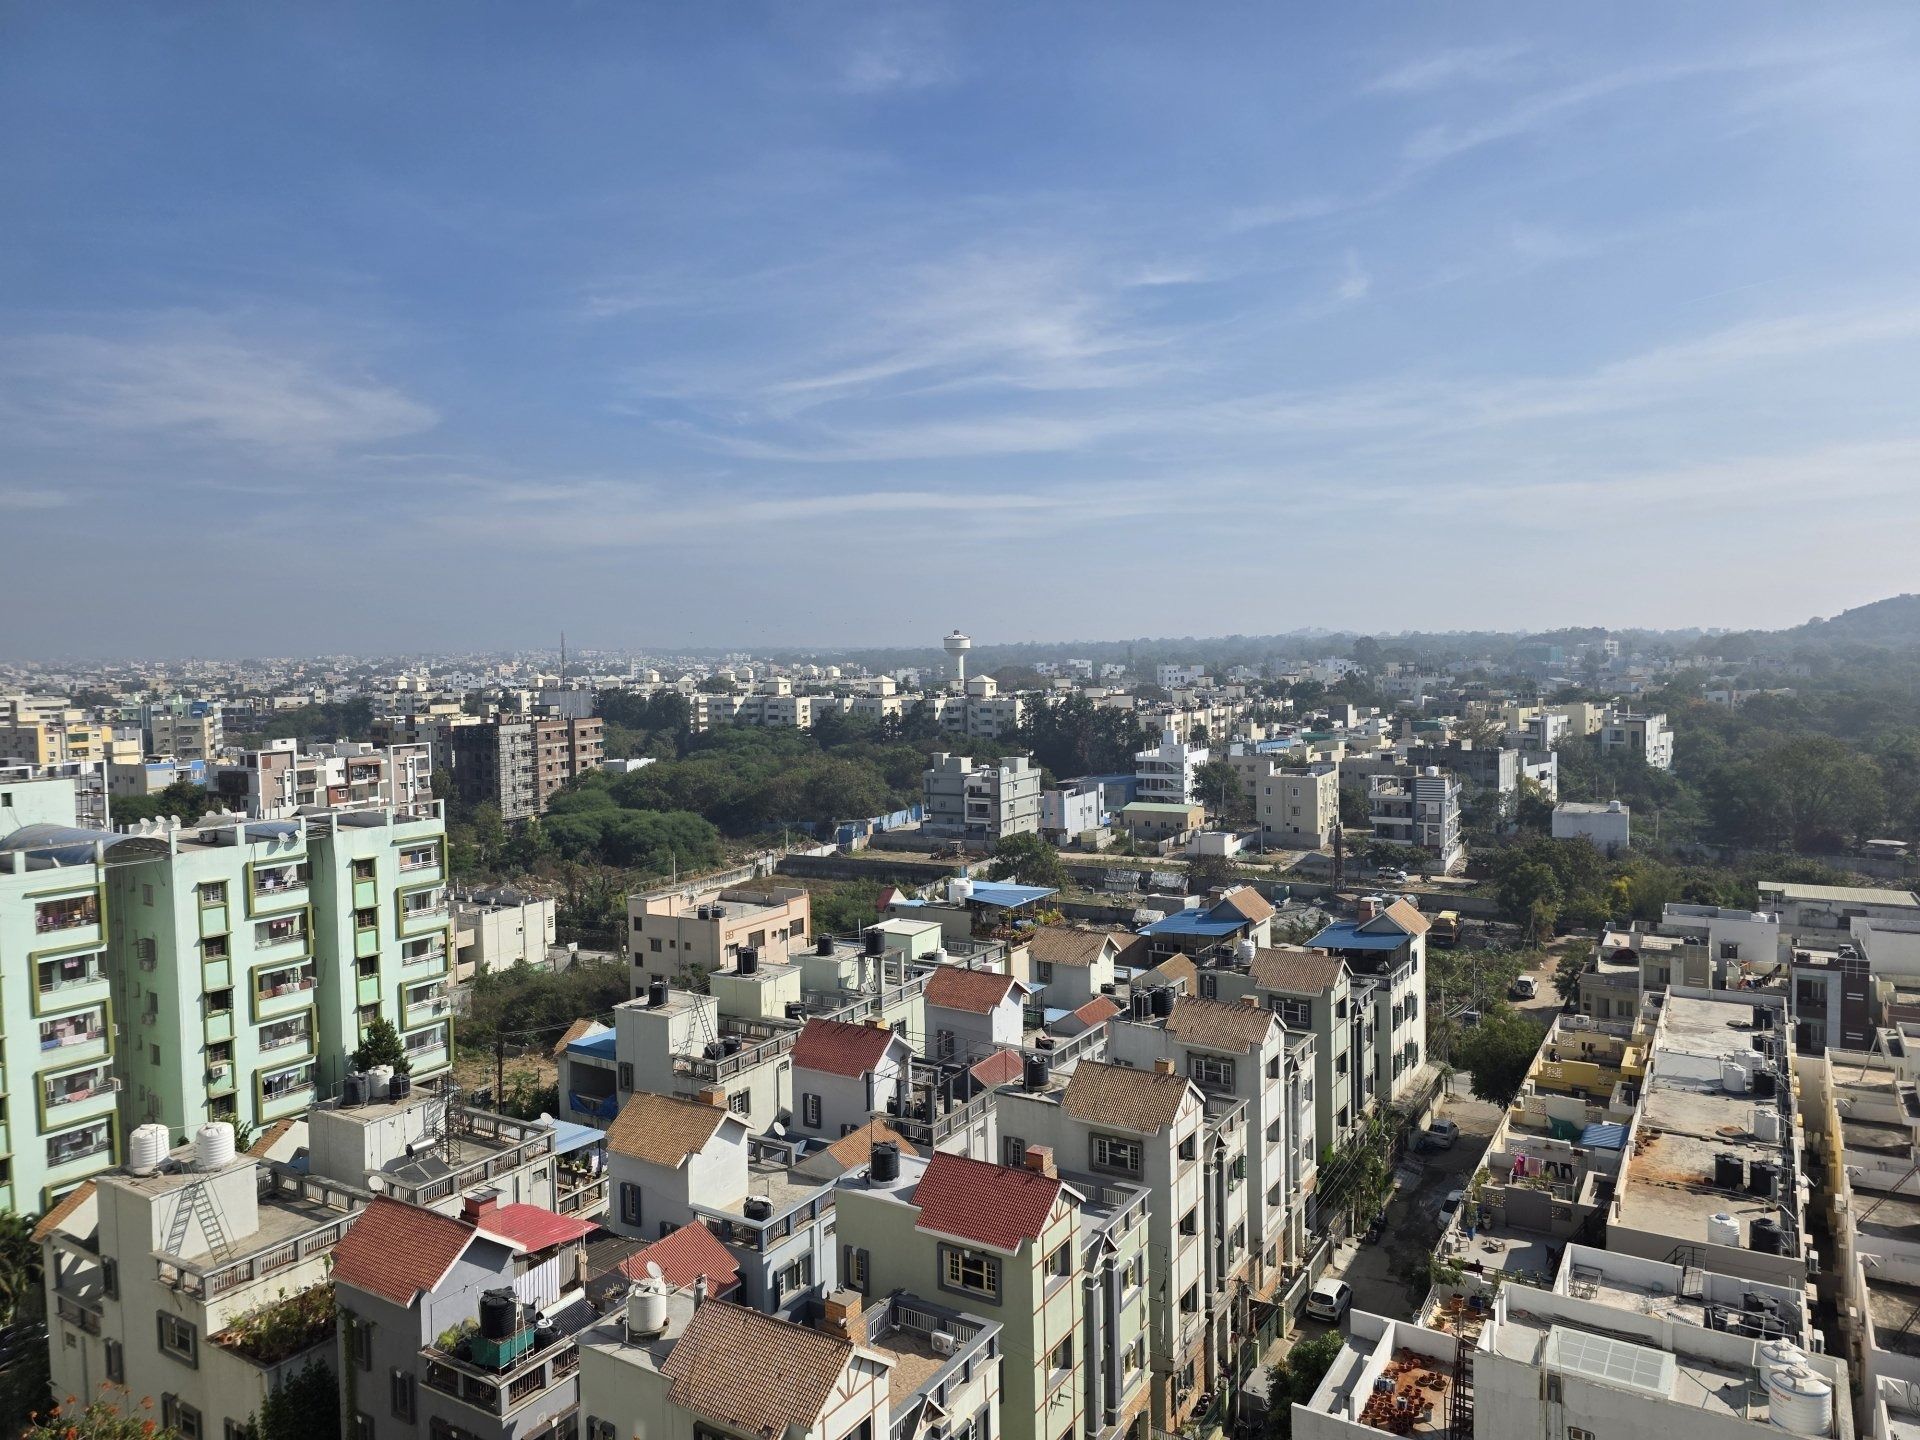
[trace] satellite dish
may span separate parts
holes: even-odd
[[[658,1282],[664,1282],[664,1273],[657,1262],[650,1260],[646,1264],[646,1271],[649,1279]]]
[[[385,1177],[377,1173],[370,1173],[366,1180],[366,1188],[372,1193],[377,1195],[383,1193],[386,1185]]]
[[[784,1124],[776,1120],[771,1127],[771,1132],[777,1137],[784,1137],[786,1134],[786,1128]]]

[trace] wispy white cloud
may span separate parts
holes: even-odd
[[[1335,298],[1344,303],[1352,303],[1365,299],[1370,292],[1372,284],[1371,276],[1354,250],[1349,249],[1344,257],[1341,275],[1334,289]]]
[[[1420,94],[1466,84],[1480,84],[1508,78],[1514,73],[1516,60],[1527,53],[1527,46],[1516,44],[1448,48],[1408,60],[1376,76],[1363,87],[1364,93]]]
[[[77,503],[73,492],[51,487],[0,484],[0,515],[13,511],[49,511],[63,509]]]
[[[168,439],[255,452],[316,456],[424,432],[438,423],[435,411],[391,385],[302,349],[243,339],[212,326],[195,324],[159,333],[135,335],[46,334],[7,341],[0,349],[0,369],[8,394],[0,409],[29,438],[52,445],[89,443],[102,434]]]
[[[909,11],[903,8],[891,11],[856,34],[842,57],[839,72],[841,89],[858,96],[920,89],[952,82],[956,77],[955,53],[936,16],[930,11]]]

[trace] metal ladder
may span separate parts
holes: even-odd
[[[204,1180],[196,1178],[182,1192],[174,1211],[166,1247],[167,1253],[178,1256],[186,1240],[191,1222],[197,1219],[211,1255],[218,1260],[225,1260],[231,1248],[218,1212]]]
[[[1461,1332],[1456,1343],[1455,1370],[1448,1398],[1447,1424],[1449,1440],[1470,1440],[1473,1435],[1473,1422],[1474,1410],[1472,1376],[1476,1340]]]

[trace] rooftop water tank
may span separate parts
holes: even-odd
[[[1733,1216],[1724,1212],[1718,1212],[1709,1217],[1707,1224],[1707,1241],[1711,1244],[1735,1248],[1739,1248],[1741,1239],[1739,1223]]]
[[[759,959],[757,948],[753,946],[740,946],[737,952],[736,961],[737,973],[741,976],[752,976],[758,973]]]
[[[819,956],[828,957],[833,955],[835,948],[833,939],[827,935],[821,935],[816,938],[815,954]]]
[[[1243,964],[1251,964],[1257,956],[1258,947],[1255,941],[1250,938],[1243,938],[1236,942],[1235,950],[1239,962]]]
[[[1764,1143],[1774,1143],[1779,1141],[1781,1134],[1781,1119],[1778,1111],[1770,1105],[1754,1106],[1751,1128],[1756,1138]]]
[[[1746,1068],[1735,1059],[1729,1057],[1722,1061],[1721,1078],[1724,1090],[1733,1094],[1746,1094],[1750,1085]]]
[[[1171,987],[1164,986],[1151,990],[1151,1005],[1153,1016],[1163,1019],[1171,1017],[1175,1007],[1176,993]]]
[[[1757,1253],[1784,1255],[1788,1253],[1788,1244],[1786,1235],[1779,1223],[1771,1218],[1762,1217],[1752,1220],[1749,1229],[1749,1249]]]
[[[656,1337],[664,1332],[667,1322],[667,1297],[664,1284],[651,1278],[634,1286],[629,1292],[627,1300],[627,1326],[632,1335],[644,1338]]]
[[[491,1340],[502,1340],[512,1335],[517,1327],[518,1313],[518,1301],[515,1291],[509,1286],[482,1291],[479,1304],[479,1328],[482,1336]]]
[[[1808,1365],[1776,1366],[1763,1372],[1771,1424],[1791,1434],[1806,1437],[1822,1437],[1831,1434],[1833,1415],[1833,1387]]]
[[[1745,1173],[1744,1160],[1738,1153],[1720,1152],[1714,1156],[1713,1187],[1725,1191],[1738,1191],[1744,1189]]]
[[[366,1073],[369,1084],[369,1092],[371,1099],[378,1101],[390,1098],[394,1067],[390,1065],[379,1065],[370,1068]]]
[[[647,998],[649,1008],[662,1008],[667,1005],[669,997],[669,983],[663,978],[652,980],[649,985]]]
[[[129,1139],[128,1170],[136,1176],[152,1175],[166,1159],[170,1149],[170,1132],[164,1124],[146,1123],[134,1128]]]
[[[368,1101],[369,1083],[366,1075],[356,1072],[346,1074],[343,1080],[340,1098],[340,1108],[353,1108],[365,1105]]]
[[[195,1146],[195,1168],[202,1171],[216,1171],[232,1163],[236,1155],[235,1132],[232,1124],[222,1121],[202,1125],[197,1132]]]
[[[865,931],[865,953],[871,956],[877,956],[884,953],[886,946],[886,933],[876,927]]]
[[[1049,1080],[1050,1068],[1048,1061],[1044,1056],[1030,1055],[1025,1058],[1023,1074],[1025,1088],[1029,1091],[1040,1091],[1046,1089]]]

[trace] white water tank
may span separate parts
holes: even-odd
[[[1760,1345],[1757,1355],[1757,1363],[1763,1375],[1775,1367],[1803,1365],[1806,1359],[1804,1353],[1790,1340],[1783,1336],[1777,1336]]]
[[[1718,1212],[1709,1217],[1707,1223],[1707,1239],[1709,1244],[1737,1248],[1741,1248],[1741,1232],[1739,1222],[1731,1215],[1725,1212]]]
[[[964,904],[971,899],[973,892],[973,881],[969,878],[963,876],[951,880],[948,885],[948,898],[951,904]]]
[[[657,1281],[647,1280],[636,1284],[629,1292],[627,1302],[627,1326],[632,1335],[643,1337],[659,1336],[665,1329],[667,1322],[667,1296],[664,1286]]]
[[[1759,1141],[1766,1143],[1778,1142],[1781,1137],[1781,1118],[1778,1110],[1770,1105],[1755,1106],[1752,1121],[1752,1132]]]
[[[948,963],[948,955],[944,948],[936,947],[925,957],[928,964],[934,966],[942,966]]]
[[[1776,1366],[1764,1372],[1770,1420],[1774,1426],[1797,1436],[1823,1437],[1831,1434],[1833,1414],[1833,1386],[1805,1364]]]
[[[1242,964],[1251,964],[1257,956],[1258,948],[1256,942],[1249,937],[1240,939],[1236,944],[1236,953],[1239,960]]]
[[[213,1122],[199,1127],[195,1143],[195,1167],[202,1171],[216,1171],[232,1163],[236,1156],[235,1132],[232,1124],[225,1122]]]
[[[1749,1087],[1749,1079],[1747,1069],[1737,1060],[1730,1057],[1722,1060],[1721,1075],[1723,1087],[1726,1092],[1734,1094],[1746,1094]]]
[[[392,1081],[395,1071],[392,1065],[379,1065],[369,1069],[366,1073],[370,1086],[370,1097],[374,1100],[385,1100],[390,1097]]]
[[[146,1123],[134,1128],[129,1139],[128,1168],[131,1173],[138,1176],[152,1175],[165,1160],[170,1150],[170,1132],[164,1124]]]

